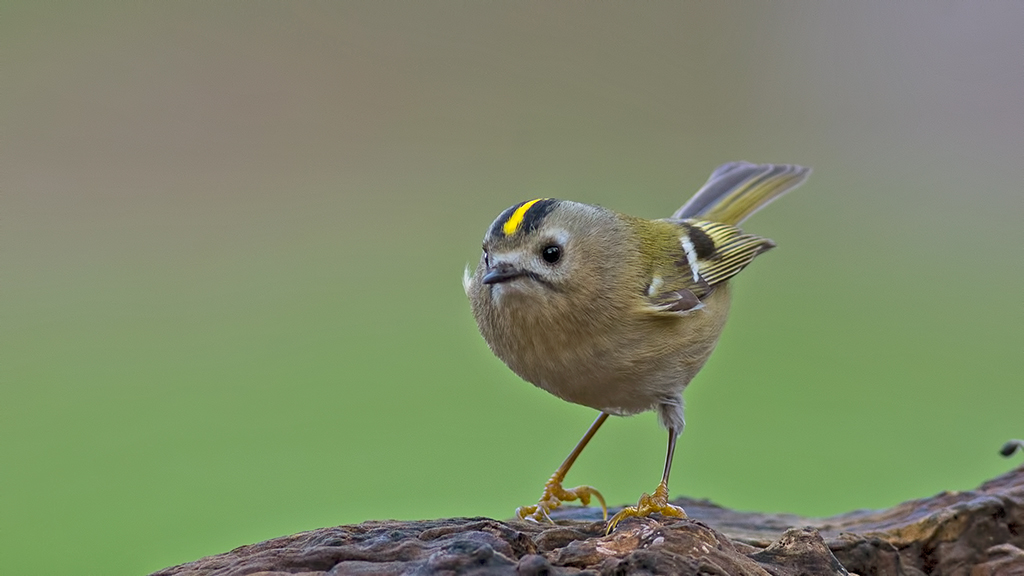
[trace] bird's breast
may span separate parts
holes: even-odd
[[[706,361],[720,333],[728,303],[728,294],[722,294],[710,299],[702,310],[677,318],[652,317],[619,305],[609,304],[575,308],[552,305],[538,306],[507,292],[499,304],[477,316],[481,331],[494,353],[522,378],[565,400],[611,413],[630,414],[650,409],[666,398],[678,394]]]

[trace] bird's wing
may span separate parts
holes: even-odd
[[[715,287],[737,274],[757,256],[775,245],[771,240],[742,232],[739,228],[726,224],[702,220],[689,219],[685,220],[667,220],[679,229],[679,250],[673,252],[672,258],[661,259],[665,263],[656,267],[646,291],[647,306],[650,311],[661,313],[687,313],[701,308],[703,299],[712,293]]]

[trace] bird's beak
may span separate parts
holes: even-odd
[[[493,284],[507,281],[523,275],[523,272],[512,265],[508,263],[499,263],[488,269],[481,281],[485,284]]]

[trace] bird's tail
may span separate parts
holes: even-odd
[[[673,214],[672,219],[696,218],[733,225],[738,224],[775,199],[801,184],[812,171],[808,168],[794,165],[756,164],[745,162],[731,162],[717,168],[702,188],[683,206]]]

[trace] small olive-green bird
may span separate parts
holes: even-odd
[[[566,489],[561,485],[571,465],[609,415],[625,416],[655,409],[668,433],[668,449],[662,480],[652,495],[643,494],[636,506],[625,507],[608,522],[608,532],[623,518],[656,514],[685,518],[684,510],[668,503],[668,482],[676,441],[684,426],[682,392],[712,354],[724,325],[730,302],[729,280],[760,254],[775,246],[771,240],[742,232],[737,225],[773,200],[802,183],[811,170],[797,166],[733,162],[717,168],[704,186],[668,219],[651,220],[630,216],[597,206],[547,198],[536,199],[513,205],[498,216],[484,236],[482,256],[472,276],[467,268],[463,284],[480,331],[492,351],[522,378],[565,400],[601,411],[581,441],[547,482],[539,503],[517,509],[518,518],[550,521],[549,512],[565,501],[598,499],[607,518],[607,506],[601,494],[589,485]]]

